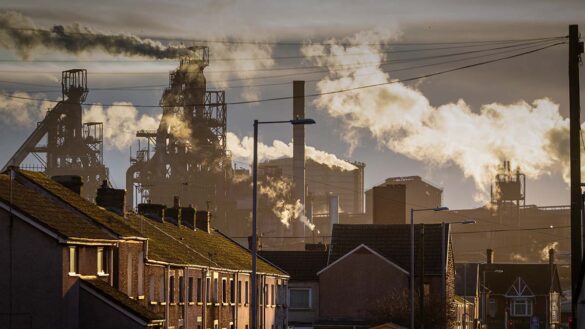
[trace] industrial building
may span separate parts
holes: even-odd
[[[82,104],[85,100],[89,91],[87,85],[87,71],[83,69],[73,69],[62,72],[61,82],[62,98],[52,109],[48,110],[44,119],[38,123],[35,129],[7,162],[2,170],[4,171],[10,166],[18,166],[25,169],[43,172],[58,179],[58,176],[69,175],[75,175],[80,177],[83,183],[82,196],[90,200],[95,199],[95,192],[103,180],[107,179],[108,171],[103,162],[103,122],[82,122]]]

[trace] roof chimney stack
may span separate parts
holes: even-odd
[[[80,195],[81,189],[83,183],[80,176],[72,175],[59,175],[57,176],[52,176],[51,179],[52,179],[73,192],[79,195]]]
[[[210,213],[207,211],[196,211],[195,220],[195,225],[197,229],[210,233],[211,232],[210,221]]]
[[[107,180],[103,180],[101,187],[97,189],[97,193],[95,201],[97,205],[121,215],[123,214],[125,207],[125,190],[119,189],[109,188]]]

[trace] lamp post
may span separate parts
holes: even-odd
[[[476,224],[478,221],[471,219],[466,220],[450,222],[441,222],[442,235],[441,254],[442,291],[441,294],[442,297],[441,304],[443,307],[442,313],[446,320],[447,311],[446,290],[446,240],[445,242],[446,234],[445,230],[446,224],[453,225],[458,224],[465,225],[472,224]]]
[[[439,207],[435,208],[416,209],[412,208],[410,210],[411,242],[410,251],[410,289],[409,293],[410,309],[410,328],[414,329],[414,316],[415,312],[414,307],[414,276],[415,256],[414,245],[415,247],[414,239],[415,241],[414,224],[414,212],[425,211],[445,211],[450,209],[446,207]],[[421,275],[425,275],[422,272]],[[423,319],[420,320],[423,321]]]
[[[313,119],[305,118],[298,118],[298,119],[278,121],[262,121],[254,120],[253,126],[254,128],[253,164],[253,192],[252,219],[252,264],[251,287],[252,291],[251,302],[251,308],[252,312],[251,321],[251,329],[257,329],[258,301],[257,272],[257,180],[258,154],[258,126],[261,124],[272,124],[289,123],[293,125],[302,125],[313,124],[317,123]]]
[[[503,270],[501,269],[490,270],[490,271],[484,269],[482,272],[482,284],[483,288],[482,297],[483,301],[482,314],[482,328],[487,328],[486,319],[486,314],[487,310],[486,303],[487,305],[486,290],[486,272],[489,273],[503,273]]]

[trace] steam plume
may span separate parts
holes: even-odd
[[[76,23],[68,26],[56,25],[49,30],[37,28],[31,19],[14,11],[0,10],[0,46],[15,51],[21,57],[25,59],[30,57],[32,51],[42,48],[76,54],[86,51],[101,50],[111,55],[142,56],[160,59],[171,59],[188,54],[189,50],[183,47],[164,46],[160,42],[142,38],[128,34],[110,35],[97,32],[88,27]]]
[[[352,150],[358,145],[360,134],[366,130],[382,145],[395,152],[426,163],[433,166],[456,165],[461,169],[465,177],[472,178],[479,192],[475,197],[477,201],[486,201],[489,185],[498,165],[504,160],[510,160],[513,168],[519,167],[531,179],[556,170],[566,171],[566,167],[561,168],[558,163],[567,165],[565,145],[569,121],[560,115],[558,105],[545,97],[531,102],[521,101],[507,105],[495,103],[484,105],[476,113],[462,100],[437,107],[431,106],[429,100],[415,87],[396,82],[381,86],[319,96],[314,103],[316,107],[341,120],[345,126],[344,137]],[[381,69],[380,64],[387,59],[380,45],[390,41],[393,36],[377,32],[363,32],[342,41],[343,45],[334,40],[329,41],[329,46],[307,44],[302,49],[302,53],[310,60],[329,69],[328,75],[317,84],[318,91],[324,92],[392,82],[391,77]],[[378,66],[360,64],[378,62]]]
[[[0,120],[6,125],[22,127],[32,127],[37,122],[42,120],[47,110],[54,106],[54,103],[37,101],[33,98],[42,99],[45,95],[31,95],[25,92],[17,91],[8,96],[4,94],[0,93]]]
[[[310,222],[307,217],[303,215],[304,211],[304,206],[298,199],[294,202],[286,201],[290,199],[290,195],[292,195],[292,179],[285,177],[280,178],[268,177],[259,184],[259,193],[267,199],[272,205],[272,212],[280,221],[284,225],[288,228],[294,220],[300,220],[309,230],[314,231],[315,225]]]
[[[234,160],[241,161],[248,163],[252,163],[253,157],[253,138],[249,137],[245,137],[241,139],[233,133],[228,133],[226,137],[227,141],[227,147],[231,152]],[[258,144],[258,156],[259,162],[288,157],[292,157],[293,151],[293,144],[275,140],[272,145],[268,145],[261,143]],[[333,154],[322,151],[310,146],[305,147],[306,156],[318,163],[342,170],[353,170],[357,168],[354,165],[338,158]]]
[[[156,129],[160,120],[160,116],[154,117],[147,114],[140,115],[135,107],[131,106],[133,104],[126,102],[115,102],[112,106],[105,108],[100,105],[94,105],[84,112],[83,117],[85,122],[104,122],[104,141],[107,147],[112,149],[124,149],[130,146],[135,139],[135,135],[136,131],[144,129]]]

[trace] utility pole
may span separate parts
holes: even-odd
[[[580,107],[579,68],[580,54],[583,53],[583,43],[579,41],[579,36],[578,25],[569,25],[569,80],[570,114],[570,172],[571,182],[570,186],[571,196],[571,264],[572,300],[573,328],[577,328],[577,309],[579,294],[577,290],[580,273],[583,252],[582,245],[582,227],[581,210],[582,206],[581,187],[580,144]]]
[[[420,280],[419,279],[420,284],[419,288],[420,318],[420,329],[424,329],[425,313],[424,307],[425,293],[424,284],[425,268],[424,263],[425,261],[424,256],[425,250],[424,246],[425,242],[425,225],[421,223],[420,238],[420,272],[419,276]]]

